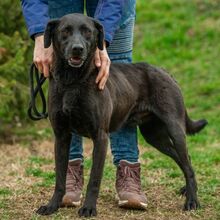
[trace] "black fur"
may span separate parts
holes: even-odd
[[[85,199],[83,206],[79,211],[79,215],[86,217],[96,215],[96,203],[98,196],[107,148],[109,133],[118,129],[124,125],[138,125],[143,136],[148,143],[173,159],[183,171],[186,182],[186,186],[182,190],[186,196],[186,201],[184,207],[185,210],[197,209],[200,206],[197,198],[197,185],[194,173],[187,150],[185,136],[187,134],[193,134],[199,131],[208,123],[204,120],[196,122],[191,121],[187,115],[180,89],[172,77],[162,69],[153,66],[146,63],[128,64],[112,64],[110,70],[110,75],[106,85],[103,91],[99,90],[95,82],[98,71],[94,64],[94,53],[97,46],[102,50],[103,28],[91,18],[78,14],[72,14],[63,17],[59,20],[49,22],[45,34],[45,47],[49,47],[51,40],[54,48],[54,55],[53,72],[49,84],[49,116],[55,136],[56,184],[54,194],[48,205],[42,207],[36,212],[43,215],[51,214],[59,208],[63,196],[65,192],[65,180],[68,161],[68,155],[72,130],[83,136],[90,137],[93,141],[94,145],[93,154],[93,162]],[[72,49],[77,45],[84,47],[79,50]],[[77,57],[78,61],[71,58]],[[79,63],[77,68],[75,63]]]

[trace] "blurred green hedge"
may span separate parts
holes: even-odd
[[[29,99],[28,94],[28,73],[30,64],[32,61],[32,43],[27,33],[21,9],[20,1],[14,0],[1,0],[0,3],[0,121],[1,125],[0,132],[4,129],[4,125],[8,124],[13,125],[19,122],[24,121],[27,119],[26,113]]]

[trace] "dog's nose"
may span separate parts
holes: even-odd
[[[73,45],[72,48],[73,53],[76,54],[81,54],[83,51],[83,46],[79,45]]]

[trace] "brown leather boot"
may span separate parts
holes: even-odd
[[[83,173],[83,169],[82,160],[80,159],[74,159],[76,160],[69,161],[67,172],[66,181],[66,193],[63,198],[61,206],[74,207],[78,206],[81,204],[82,198],[82,192],[84,180]]]
[[[116,178],[116,185],[115,183],[118,200],[118,203],[119,207],[137,209],[146,209],[147,205],[147,200],[145,195],[141,189],[140,170],[140,163],[136,162],[137,163],[129,163],[129,162],[125,160],[121,160],[117,169]]]

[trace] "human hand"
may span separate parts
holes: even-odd
[[[95,54],[95,65],[99,68],[99,72],[97,78],[96,77],[96,82],[98,85],[100,90],[103,90],[109,75],[110,64],[111,62],[107,52],[105,42],[104,45],[103,50],[99,50],[97,47]]]
[[[35,37],[35,44],[33,57],[33,61],[36,66],[37,67],[39,72],[43,73],[45,77],[47,77],[49,76],[50,68],[51,70],[52,60],[53,49],[52,45],[48,48],[44,48],[44,36],[42,35]]]

